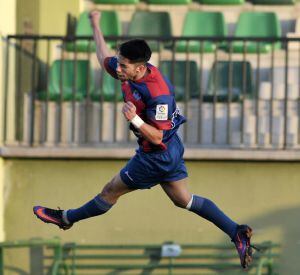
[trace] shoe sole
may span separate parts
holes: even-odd
[[[249,246],[247,247],[243,263],[243,268],[247,268],[252,261],[252,249],[250,245],[250,240],[252,236],[252,229],[249,227],[247,227],[247,229],[245,233],[245,234],[249,240]]]

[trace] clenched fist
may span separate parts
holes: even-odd
[[[130,121],[135,117],[136,113],[136,107],[132,102],[128,101],[129,102],[124,103],[122,110],[122,112],[125,118],[129,121]]]
[[[89,18],[92,26],[99,26],[100,18],[101,20],[101,13],[97,10],[93,10],[95,11],[91,11],[89,14]]]

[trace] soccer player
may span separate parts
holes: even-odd
[[[81,220],[101,215],[109,211],[116,202],[120,196],[138,189],[144,189],[153,187],[159,184],[176,206],[186,209],[213,223],[230,237],[236,248],[239,255],[242,267],[246,268],[252,260],[252,248],[250,241],[252,230],[248,225],[239,225],[222,212],[211,200],[189,193],[187,186],[187,170],[183,158],[184,148],[182,142],[177,134],[178,129],[186,120],[177,109],[172,86],[156,67],[148,63],[151,56],[151,51],[145,40],[135,39],[122,43],[118,49],[117,56],[111,56],[104,40],[99,24],[101,14],[97,10],[90,13],[91,22],[97,47],[97,57],[100,64],[111,76],[121,81],[124,101],[122,112],[130,124],[130,129],[136,134],[139,147],[135,154],[124,167],[111,181],[106,184],[101,192],[88,202],[77,209],[61,210],[52,209],[37,205],[33,209],[35,215],[44,222],[54,224],[65,230],[71,228],[73,224]]]

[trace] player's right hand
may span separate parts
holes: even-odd
[[[122,108],[122,112],[125,117],[128,121],[131,121],[134,117],[136,114],[136,107],[132,102],[128,101],[126,102],[125,102]]]
[[[98,10],[94,10],[89,13],[89,18],[92,26],[99,26],[100,18],[101,18],[101,14]]]

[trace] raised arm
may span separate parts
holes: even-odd
[[[92,26],[94,39],[96,43],[96,52],[98,61],[102,68],[103,69],[105,69],[104,64],[104,62],[105,58],[110,56],[110,53],[103,36],[102,30],[100,29],[99,22],[101,17],[101,13],[98,11],[93,11],[89,13],[91,24]]]

